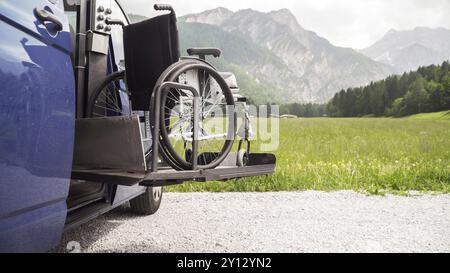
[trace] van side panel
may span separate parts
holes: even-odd
[[[3,1],[0,5],[0,92],[0,252],[39,252],[48,251],[59,242],[63,230],[67,212],[66,201],[69,189],[73,153],[75,114],[75,87],[73,69],[70,57],[70,48],[65,47],[70,44],[70,34],[64,31],[50,35],[45,33],[46,29],[33,15],[31,7],[44,8],[48,5],[57,15],[59,8],[48,1],[39,1],[23,0],[19,5],[17,1]],[[14,12],[24,15],[16,22],[11,16],[12,12],[5,3],[14,6]],[[24,24],[24,17],[34,21]],[[63,27],[68,30],[66,19]]]

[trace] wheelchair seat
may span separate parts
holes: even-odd
[[[150,104],[150,100],[153,89],[158,79],[165,69],[179,60],[180,54],[178,32],[176,22],[176,17],[172,14],[164,14],[147,20],[125,26],[123,35],[125,56],[126,80],[128,88],[131,94],[131,99],[134,110],[148,111]]]

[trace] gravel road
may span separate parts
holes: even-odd
[[[450,252],[450,195],[420,195],[412,197],[386,196],[368,196],[349,191],[328,193],[311,191],[301,192],[261,193],[165,193],[160,211],[155,216],[143,217],[133,215],[125,205],[64,235],[59,251],[65,251],[67,243],[71,241],[79,242],[83,252]]]

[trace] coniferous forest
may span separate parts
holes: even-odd
[[[420,67],[417,71],[391,76],[386,79],[377,82],[373,82],[367,86],[342,90],[334,96],[327,106],[327,115],[333,117],[352,117],[375,116],[385,116],[400,117],[419,113],[440,111],[450,109],[450,63],[447,61],[440,65],[433,65],[425,67]]]

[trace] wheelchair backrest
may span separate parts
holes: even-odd
[[[170,14],[165,14],[137,23],[128,25],[124,27],[124,44],[125,56],[126,78],[128,89],[131,94],[131,99],[134,110],[139,110],[148,111],[152,92],[155,85],[159,77],[166,68],[179,60],[180,56],[178,32],[176,22],[176,18]]]

